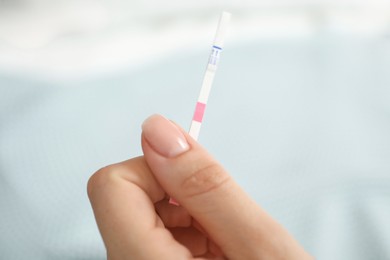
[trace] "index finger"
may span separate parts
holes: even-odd
[[[186,248],[175,241],[170,232],[165,229],[161,221],[155,211],[154,203],[161,200],[165,197],[165,193],[153,176],[143,157],[139,157],[103,168],[95,173],[90,179],[88,183],[88,193],[99,229],[108,252],[108,258],[143,258],[151,259],[164,257],[173,259],[179,255],[190,257],[190,253]]]

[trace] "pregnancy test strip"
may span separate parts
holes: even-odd
[[[197,140],[198,138],[202,122],[208,99],[217,68],[218,63],[223,48],[224,42],[225,37],[228,26],[230,20],[231,14],[227,12],[223,12],[220,18],[212,48],[203,81],[199,96],[196,105],[194,113],[189,132],[190,136]]]
[[[210,56],[208,62],[206,70],[200,92],[196,105],[189,132],[189,135],[197,141],[199,134],[208,99],[210,92],[217,68],[218,63],[223,48],[225,36],[227,31],[228,26],[231,16],[231,14],[227,12],[222,12],[217,29],[214,40]],[[179,205],[172,197],[169,201],[170,204]]]

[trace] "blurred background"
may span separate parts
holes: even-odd
[[[318,259],[390,259],[390,72],[390,3],[386,1],[267,0],[191,1],[55,0],[0,0],[0,259],[105,259],[105,251],[86,195],[86,183],[91,174],[101,167],[142,154],[140,147],[140,126],[145,118],[154,113],[163,114],[186,128],[190,123],[220,13],[223,9],[232,13],[231,26],[211,94],[199,141],[222,163],[245,190],[264,208],[281,223]]]

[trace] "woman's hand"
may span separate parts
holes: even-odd
[[[206,151],[183,130],[162,116],[153,115],[143,123],[142,146],[145,155],[103,168],[91,176],[88,186],[88,193],[94,212],[98,226],[104,241],[109,259],[214,259],[312,259],[294,239],[241,189],[228,174]],[[170,195],[181,205],[179,207],[168,203]]]

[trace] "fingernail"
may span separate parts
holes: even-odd
[[[162,116],[158,115],[152,115],[143,122],[142,127],[144,136],[152,148],[157,152],[163,156],[168,158],[175,157],[189,150],[189,145],[185,137],[179,129],[179,128],[167,119]]]

